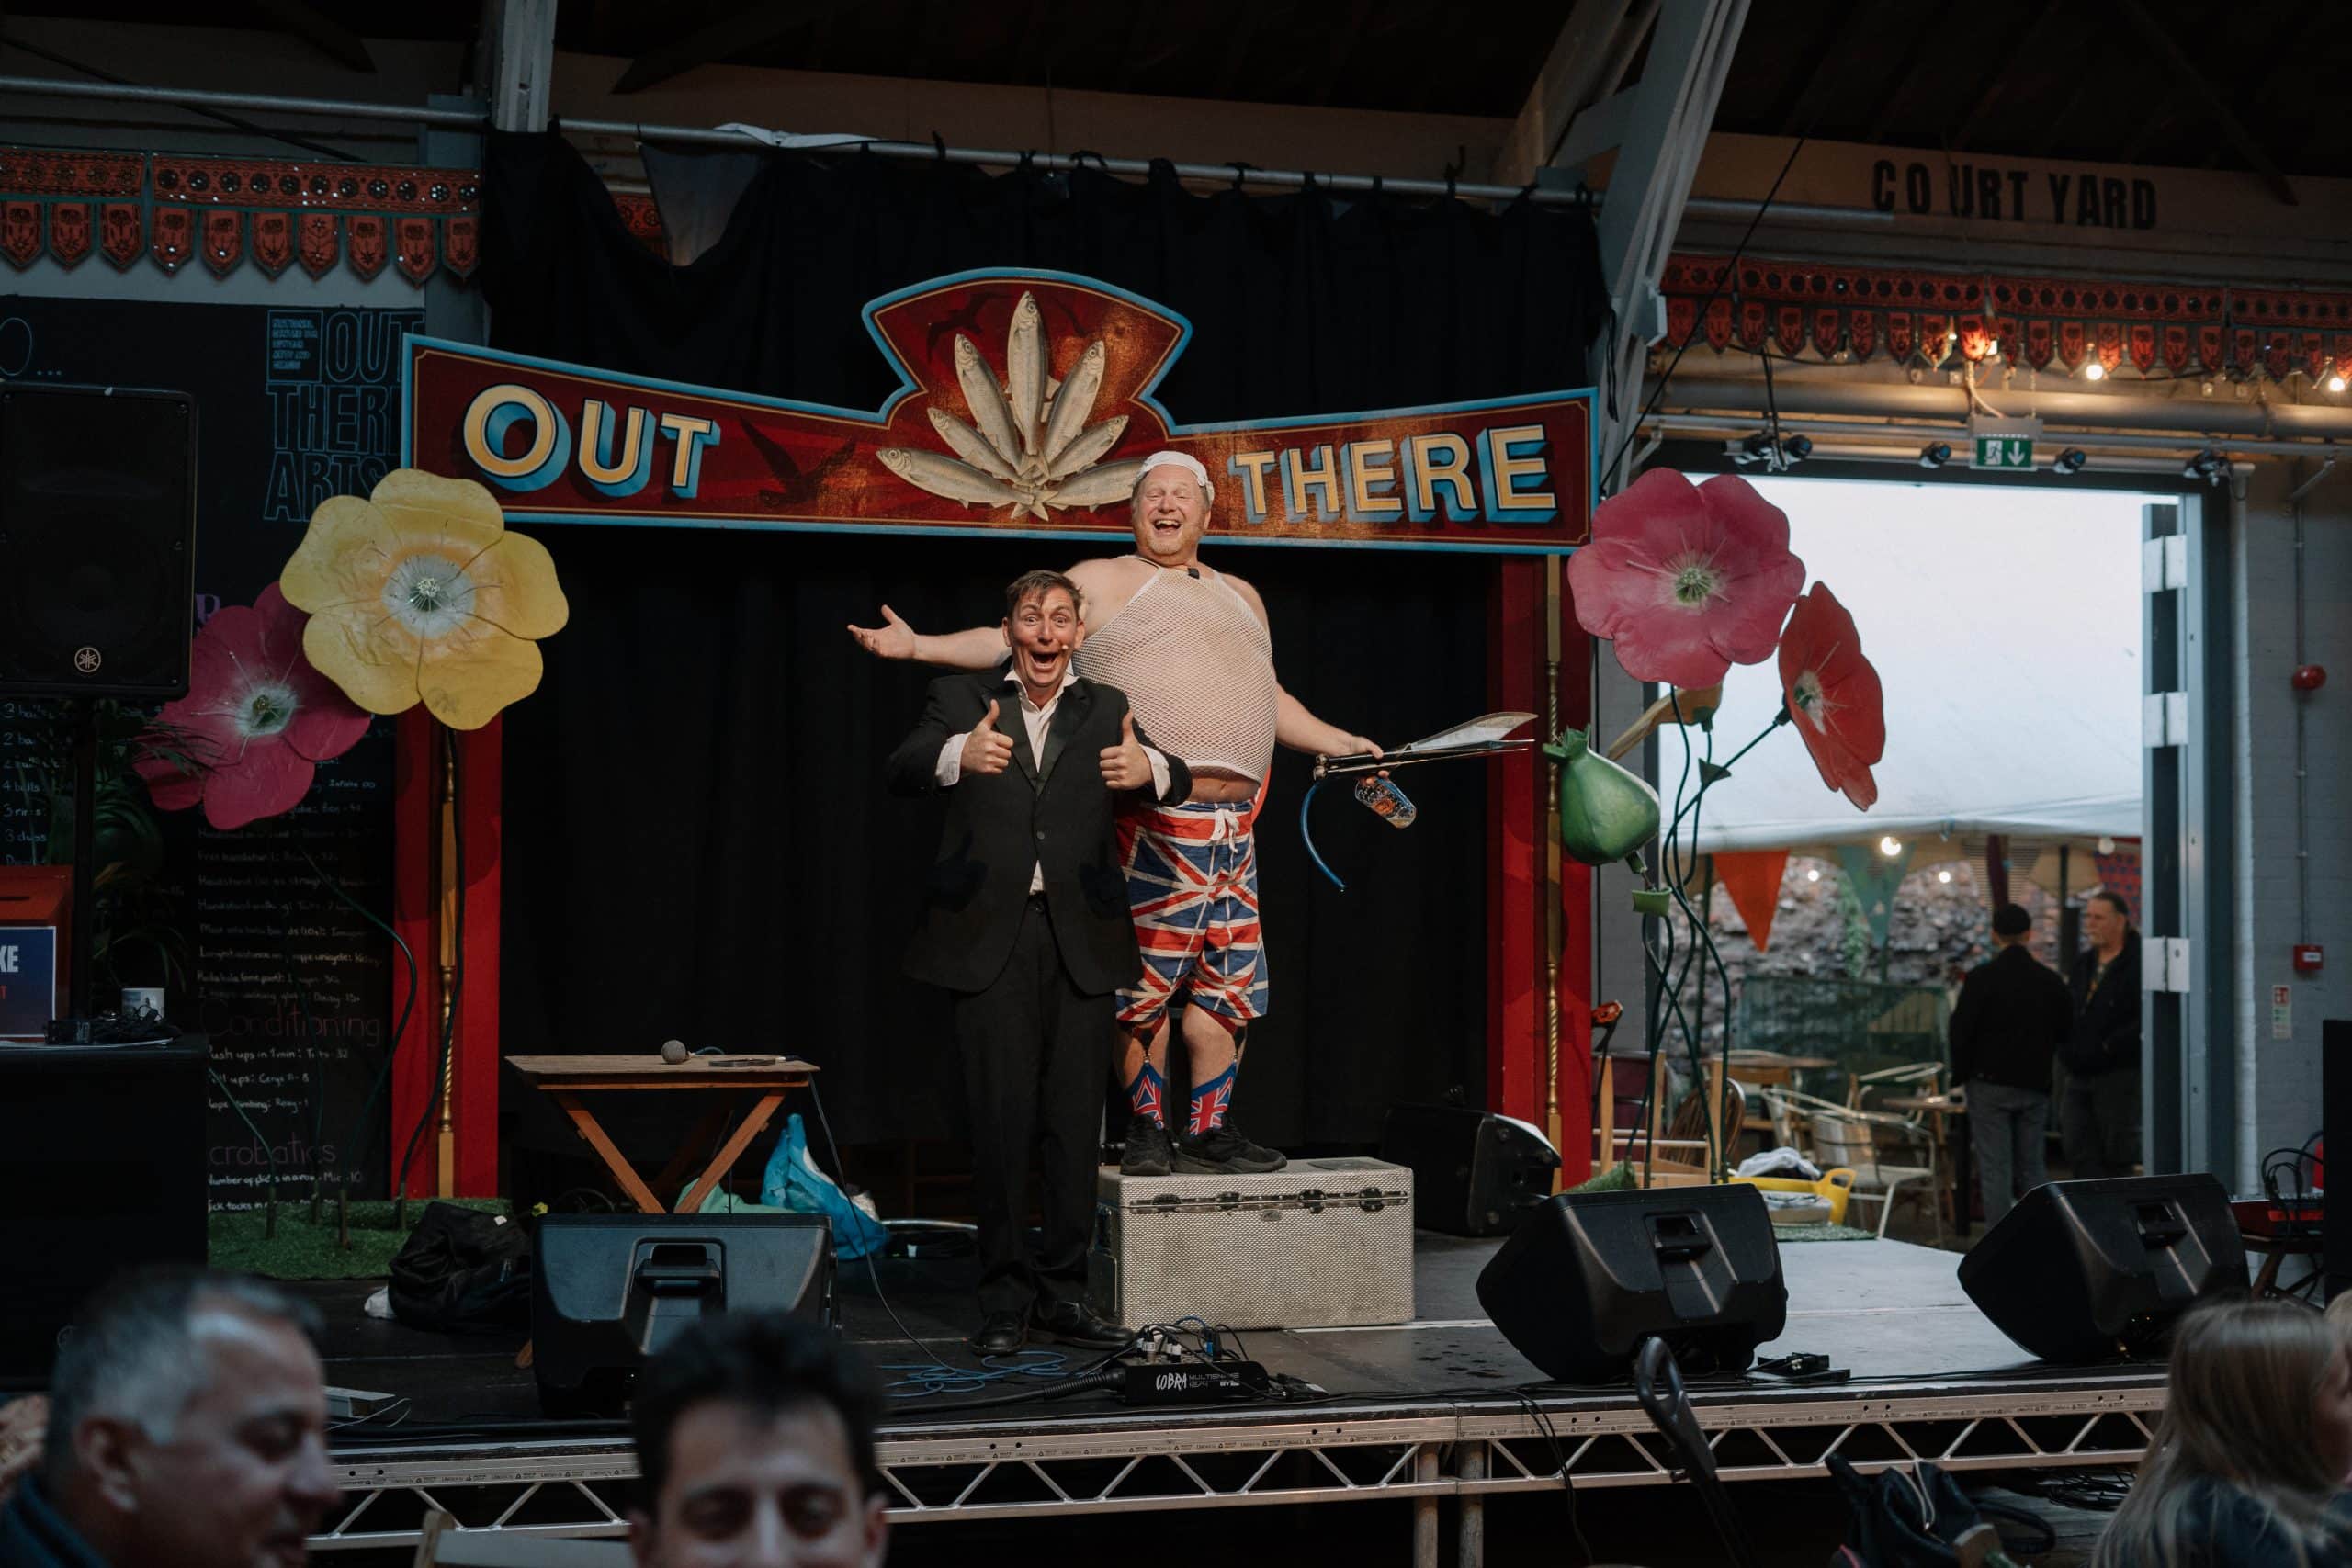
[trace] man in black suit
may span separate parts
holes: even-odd
[[[2084,935],[2089,946],[2076,958],[2070,981],[2076,1016],[2062,1058],[2068,1073],[2061,1120],[2063,1150],[2075,1179],[2131,1176],[2137,1169],[2141,1142],[2141,972],[2139,934],[2129,925],[2129,907],[2120,896],[2106,891],[2092,895],[2083,912]]]
[[[910,976],[952,991],[972,1125],[984,1321],[968,1344],[982,1356],[1018,1351],[1029,1334],[1096,1349],[1123,1347],[1129,1333],[1092,1314],[1082,1299],[1102,1107],[1102,1041],[1112,1030],[1117,988],[1138,973],[1140,962],[1113,822],[1118,795],[1138,791],[1161,803],[1183,800],[1191,786],[1184,763],[1158,751],[1137,729],[1123,692],[1076,676],[1069,660],[1085,635],[1078,588],[1062,574],[1039,570],[1009,585],[1003,633],[1012,659],[992,672],[948,674],[932,682],[923,718],[892,755],[887,773],[895,793],[945,793],[948,811],[922,917],[904,964]],[[1042,1224],[1036,1247],[1023,1247],[1026,1180],[1033,1143],[1040,1172]]]
[[[2021,1195],[2046,1182],[2045,1153],[2051,1100],[2052,1061],[2072,1023],[2073,1007],[2065,983],[2030,952],[2030,917],[2020,905],[2003,904],[1991,919],[1996,956],[1966,975],[1949,1025],[1953,1084],[1967,1087],[1967,1111],[1987,1224],[1998,1223]]]

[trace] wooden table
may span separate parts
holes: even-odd
[[[1743,1084],[1758,1088],[1792,1085],[1798,1073],[1831,1069],[1838,1065],[1833,1058],[1794,1055],[1773,1051],[1756,1049],[1736,1049],[1729,1054],[1729,1066],[1733,1077]]]
[[[2241,1242],[2245,1249],[2263,1256],[2264,1260],[2253,1280],[2252,1292],[2257,1299],[2274,1292],[2281,1265],[2287,1257],[2319,1257],[2323,1251],[2323,1239],[2318,1235],[2307,1234],[2270,1235],[2242,1231]]]
[[[657,1194],[672,1190],[692,1165],[696,1151],[707,1146],[728,1124],[735,1093],[756,1094],[757,1100],[675,1208],[677,1213],[694,1213],[727,1176],[750,1144],[768,1126],[789,1089],[808,1087],[818,1067],[805,1061],[784,1055],[691,1057],[683,1064],[669,1064],[651,1053],[625,1055],[518,1055],[504,1059],[560,1107],[640,1210],[649,1213],[671,1213]],[[719,1096],[650,1185],[639,1176],[582,1100],[586,1094],[620,1092],[717,1091]]]

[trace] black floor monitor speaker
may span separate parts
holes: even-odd
[[[831,1325],[835,1322],[834,1261],[830,1230],[823,1216],[797,1214],[667,1215],[618,1213],[545,1216],[535,1233],[532,1308],[533,1363],[543,1408],[548,1416],[619,1415],[643,1360],[701,1317],[729,1312],[780,1310]]]
[[[188,1034],[169,1045],[125,1047],[0,1045],[0,1189],[17,1195],[0,1235],[0,1389],[45,1387],[61,1337],[85,1301],[119,1270],[149,1264],[203,1265],[207,1257],[206,1037]]]
[[[1420,1227],[1467,1237],[1508,1234],[1527,1209],[1547,1199],[1560,1158],[1539,1130],[1522,1122],[1480,1110],[1443,1105],[1399,1105],[1390,1109],[1384,1128],[1380,1157],[1414,1172],[1414,1224]]]
[[[187,394],[101,388],[18,384],[0,388],[0,694],[15,695],[109,695],[166,700],[187,692],[193,626],[196,407]]]
[[[1658,1336],[1688,1372],[1738,1371],[1751,1364],[1757,1347],[1779,1337],[1784,1327],[1787,1295],[1770,1214],[1759,1191],[1750,1185],[1561,1194],[1532,1210],[1479,1275],[1476,1295],[1488,1315],[1512,1346],[1555,1382],[1590,1384],[1624,1380],[1642,1340]]]
[[[2323,1166],[2330,1156],[2344,1161],[2346,1169],[2352,1170],[2352,1020],[2333,1019],[2322,1021],[2322,1089]],[[2328,1299],[2352,1287],[2352,1179],[2330,1188],[2323,1181],[2322,1207],[2324,1289]]]
[[[1968,1296],[2002,1332],[2030,1354],[2052,1362],[2079,1364],[2109,1359],[2122,1349],[2141,1355],[2161,1348],[2175,1319],[2199,1297],[2222,1289],[2247,1290],[2249,1280],[2238,1231],[2225,1189],[2212,1174],[2196,1173],[2049,1183],[2030,1191],[1962,1258],[1957,1278]]]

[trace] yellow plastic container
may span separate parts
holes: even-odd
[[[1850,1190],[1857,1178],[1854,1169],[1841,1167],[1826,1171],[1819,1181],[1809,1181],[1788,1178],[1757,1178],[1733,1177],[1731,1182],[1751,1185],[1767,1191],[1810,1194],[1819,1197],[1829,1205],[1829,1224],[1842,1224]]]

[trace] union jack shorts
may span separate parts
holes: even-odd
[[[1167,807],[1141,807],[1121,813],[1117,824],[1118,841],[1143,968],[1137,986],[1118,990],[1119,1021],[1127,1025],[1156,1027],[1182,989],[1188,1000],[1233,1032],[1265,1014],[1269,976],[1261,941],[1259,883],[1253,836],[1255,806],[1189,802]]]

